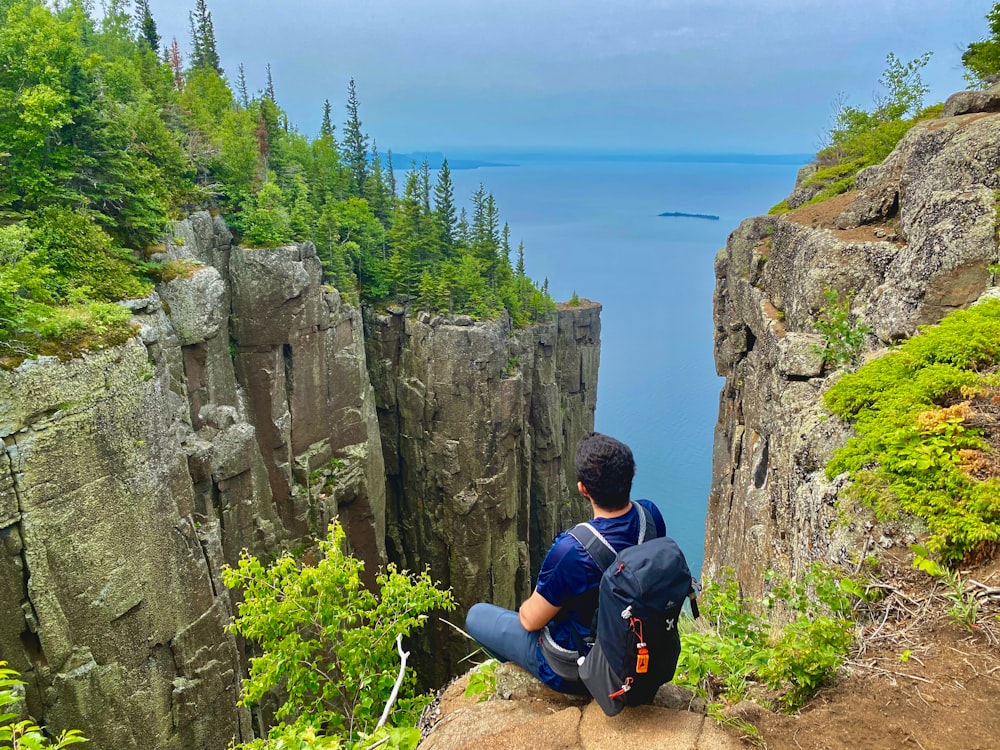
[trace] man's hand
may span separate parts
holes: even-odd
[[[523,602],[518,611],[520,624],[529,632],[538,631],[550,621],[558,612],[560,608],[547,601],[536,589],[529,598]]]

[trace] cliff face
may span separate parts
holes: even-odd
[[[224,748],[232,737],[251,737],[249,716],[235,706],[245,665],[236,640],[223,629],[233,611],[230,595],[219,579],[222,564],[235,562],[244,547],[258,554],[275,553],[283,541],[320,529],[338,512],[373,568],[384,559],[384,486],[373,394],[367,380],[359,314],[319,285],[320,265],[310,246],[264,251],[233,249],[223,222],[200,213],[175,226],[166,256],[186,260],[189,273],[161,285],[157,295],[130,303],[140,335],[123,346],[67,362],[40,360],[0,374],[0,434],[4,441],[0,487],[1,580],[0,655],[26,678],[29,710],[52,727],[82,727],[97,747]],[[320,470],[336,457],[344,467],[333,482]]]
[[[394,314],[370,319],[378,396],[370,380],[361,313],[321,283],[321,265],[311,244],[266,250],[236,248],[222,220],[201,212],[174,226],[164,255],[183,271],[147,299],[130,302],[139,336],[124,345],[67,362],[42,358],[0,375],[0,657],[24,675],[30,713],[55,730],[82,727],[94,747],[220,748],[253,735],[252,717],[235,706],[247,662],[240,643],[223,629],[235,606],[219,575],[245,549],[266,557],[340,519],[371,580],[386,561],[386,538],[393,558],[411,569],[430,564],[434,577],[453,584],[463,606],[492,595],[507,604],[526,591],[533,550],[542,549],[568,515],[572,446],[593,424],[598,354],[599,305],[561,311],[553,324],[511,333],[502,322],[413,321]]]
[[[554,535],[573,520],[587,516],[583,500],[576,492],[572,457],[577,441],[593,427],[599,354],[599,305],[560,308],[553,323],[512,332],[506,319],[475,325],[463,316],[451,319],[423,314],[414,320],[397,311],[368,317],[369,365],[373,373],[386,460],[390,557],[413,569],[429,565],[435,578],[451,588],[462,608],[484,599],[512,608],[530,593],[531,581]],[[436,636],[433,683],[438,683],[470,649],[443,647],[445,632]]]
[[[788,576],[814,559],[855,559],[865,545],[887,540],[893,529],[837,525],[834,505],[844,479],[827,480],[821,471],[835,449],[844,444],[850,428],[825,413],[820,397],[836,377],[817,352],[824,342],[812,327],[830,289],[851,297],[851,312],[874,331],[866,343],[867,356],[875,356],[893,341],[913,334],[920,325],[935,323],[949,312],[970,305],[995,283],[997,212],[996,191],[1000,186],[1000,115],[977,112],[973,95],[961,94],[950,100],[944,117],[914,127],[884,163],[860,172],[855,192],[778,217],[756,217],[740,224],[716,259],[715,325],[717,372],[725,378],[715,436],[713,472],[706,533],[706,576],[714,576],[730,565],[749,593],[759,593],[768,567]]]

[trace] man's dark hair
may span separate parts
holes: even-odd
[[[593,432],[582,439],[576,448],[575,465],[578,481],[582,482],[590,496],[598,507],[610,511],[623,509],[629,502],[635,467],[633,455],[629,447],[621,442],[604,434]]]

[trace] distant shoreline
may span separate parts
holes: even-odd
[[[703,214],[697,213],[673,212],[664,212],[657,215],[661,217],[680,218],[692,218],[716,221],[721,219],[718,215]]]

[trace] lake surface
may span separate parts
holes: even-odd
[[[638,465],[632,496],[653,499],[665,516],[669,534],[680,543],[696,576],[702,565],[706,506],[710,486],[712,443],[722,381],[714,370],[712,306],[715,255],[742,219],[761,213],[790,194],[799,163],[724,163],[717,156],[676,162],[608,159],[596,160],[536,157],[517,166],[452,171],[456,197],[464,206],[481,181],[495,196],[503,219],[510,223],[513,248],[525,241],[527,274],[540,281],[547,277],[550,291],[558,302],[574,294],[602,303],[602,348],[595,428],[630,444]],[[657,216],[664,211],[718,215],[720,220]]]

